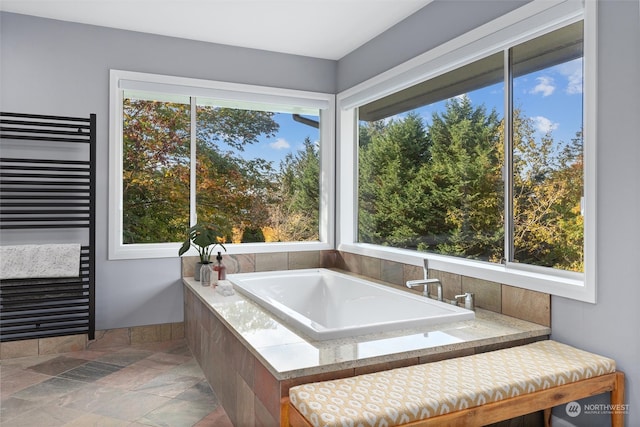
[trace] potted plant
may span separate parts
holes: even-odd
[[[179,249],[179,257],[188,251],[191,246],[197,249],[200,259],[194,271],[194,279],[200,281],[200,271],[202,264],[211,264],[211,255],[215,247],[219,245],[226,251],[224,244],[225,238],[221,237],[226,234],[218,227],[211,223],[197,223],[188,230],[188,237]]]

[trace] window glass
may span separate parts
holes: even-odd
[[[584,226],[582,209],[583,183],[583,25],[581,21],[548,33],[359,107],[358,192],[358,241],[493,262],[512,262],[579,272],[583,272]],[[509,72],[505,79],[505,63]]]
[[[513,148],[513,261],[529,264],[583,272],[584,225],[581,206],[583,192],[583,96],[583,31],[581,21],[514,47],[511,51],[514,77]]]
[[[190,123],[190,106],[188,97],[165,97],[158,95],[125,92],[123,103],[122,211],[123,215],[122,241],[126,244],[145,243],[157,243],[183,240],[184,232],[189,226]]]
[[[320,185],[320,114],[318,109],[270,106],[240,101],[222,101],[169,94],[125,91],[123,98],[123,174],[122,178],[123,216],[122,240],[124,244],[178,242],[183,240],[194,209],[198,222],[213,222],[226,232],[224,237],[227,243],[319,241]],[[195,129],[195,158],[191,149],[191,128]],[[196,105],[195,122],[191,122],[191,104]],[[190,194],[195,188],[195,205],[191,207]],[[191,173],[191,165],[195,165],[195,182]]]
[[[394,95],[364,106],[360,110],[358,229],[358,241],[498,262],[503,256],[503,187],[501,173],[503,161],[502,117],[504,100],[503,83],[503,59],[500,53],[455,70]]]
[[[260,110],[224,107],[218,106],[216,101],[197,99],[196,209],[198,220],[227,224],[229,232],[225,240],[236,243],[291,241],[317,241],[319,237],[319,187],[320,183],[319,138],[319,115],[301,115],[265,109]]]

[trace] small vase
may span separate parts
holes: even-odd
[[[210,263],[203,263],[200,268],[200,281],[202,286],[210,286],[212,282],[212,278],[213,272]]]
[[[200,272],[203,264],[202,262],[198,262],[195,264],[194,271],[194,280],[196,281],[200,281]]]

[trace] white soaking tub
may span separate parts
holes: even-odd
[[[399,290],[345,274],[326,269],[294,270],[229,274],[228,278],[233,284],[235,289],[251,299],[294,328],[299,330],[315,340],[324,340],[350,337],[370,333],[383,332],[474,319],[475,313],[469,310]]]

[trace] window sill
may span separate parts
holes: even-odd
[[[333,246],[327,243],[319,242],[272,242],[270,243],[257,243],[225,244],[226,251],[226,255],[241,254],[268,253],[313,251],[328,250],[332,250]],[[140,259],[169,258],[173,258],[178,257],[178,253],[181,243],[159,243],[157,244],[140,244],[120,245],[109,250],[109,260]],[[197,256],[198,252],[192,247],[184,256]]]
[[[387,247],[369,244],[354,243],[339,245],[338,250],[359,255],[374,257],[422,267],[424,258],[429,259],[429,268],[437,270],[490,281],[586,302],[595,303],[595,285],[586,283],[583,274],[577,273],[558,272],[558,274],[548,274],[546,270],[542,272],[534,271],[516,266],[497,264],[448,256]]]

